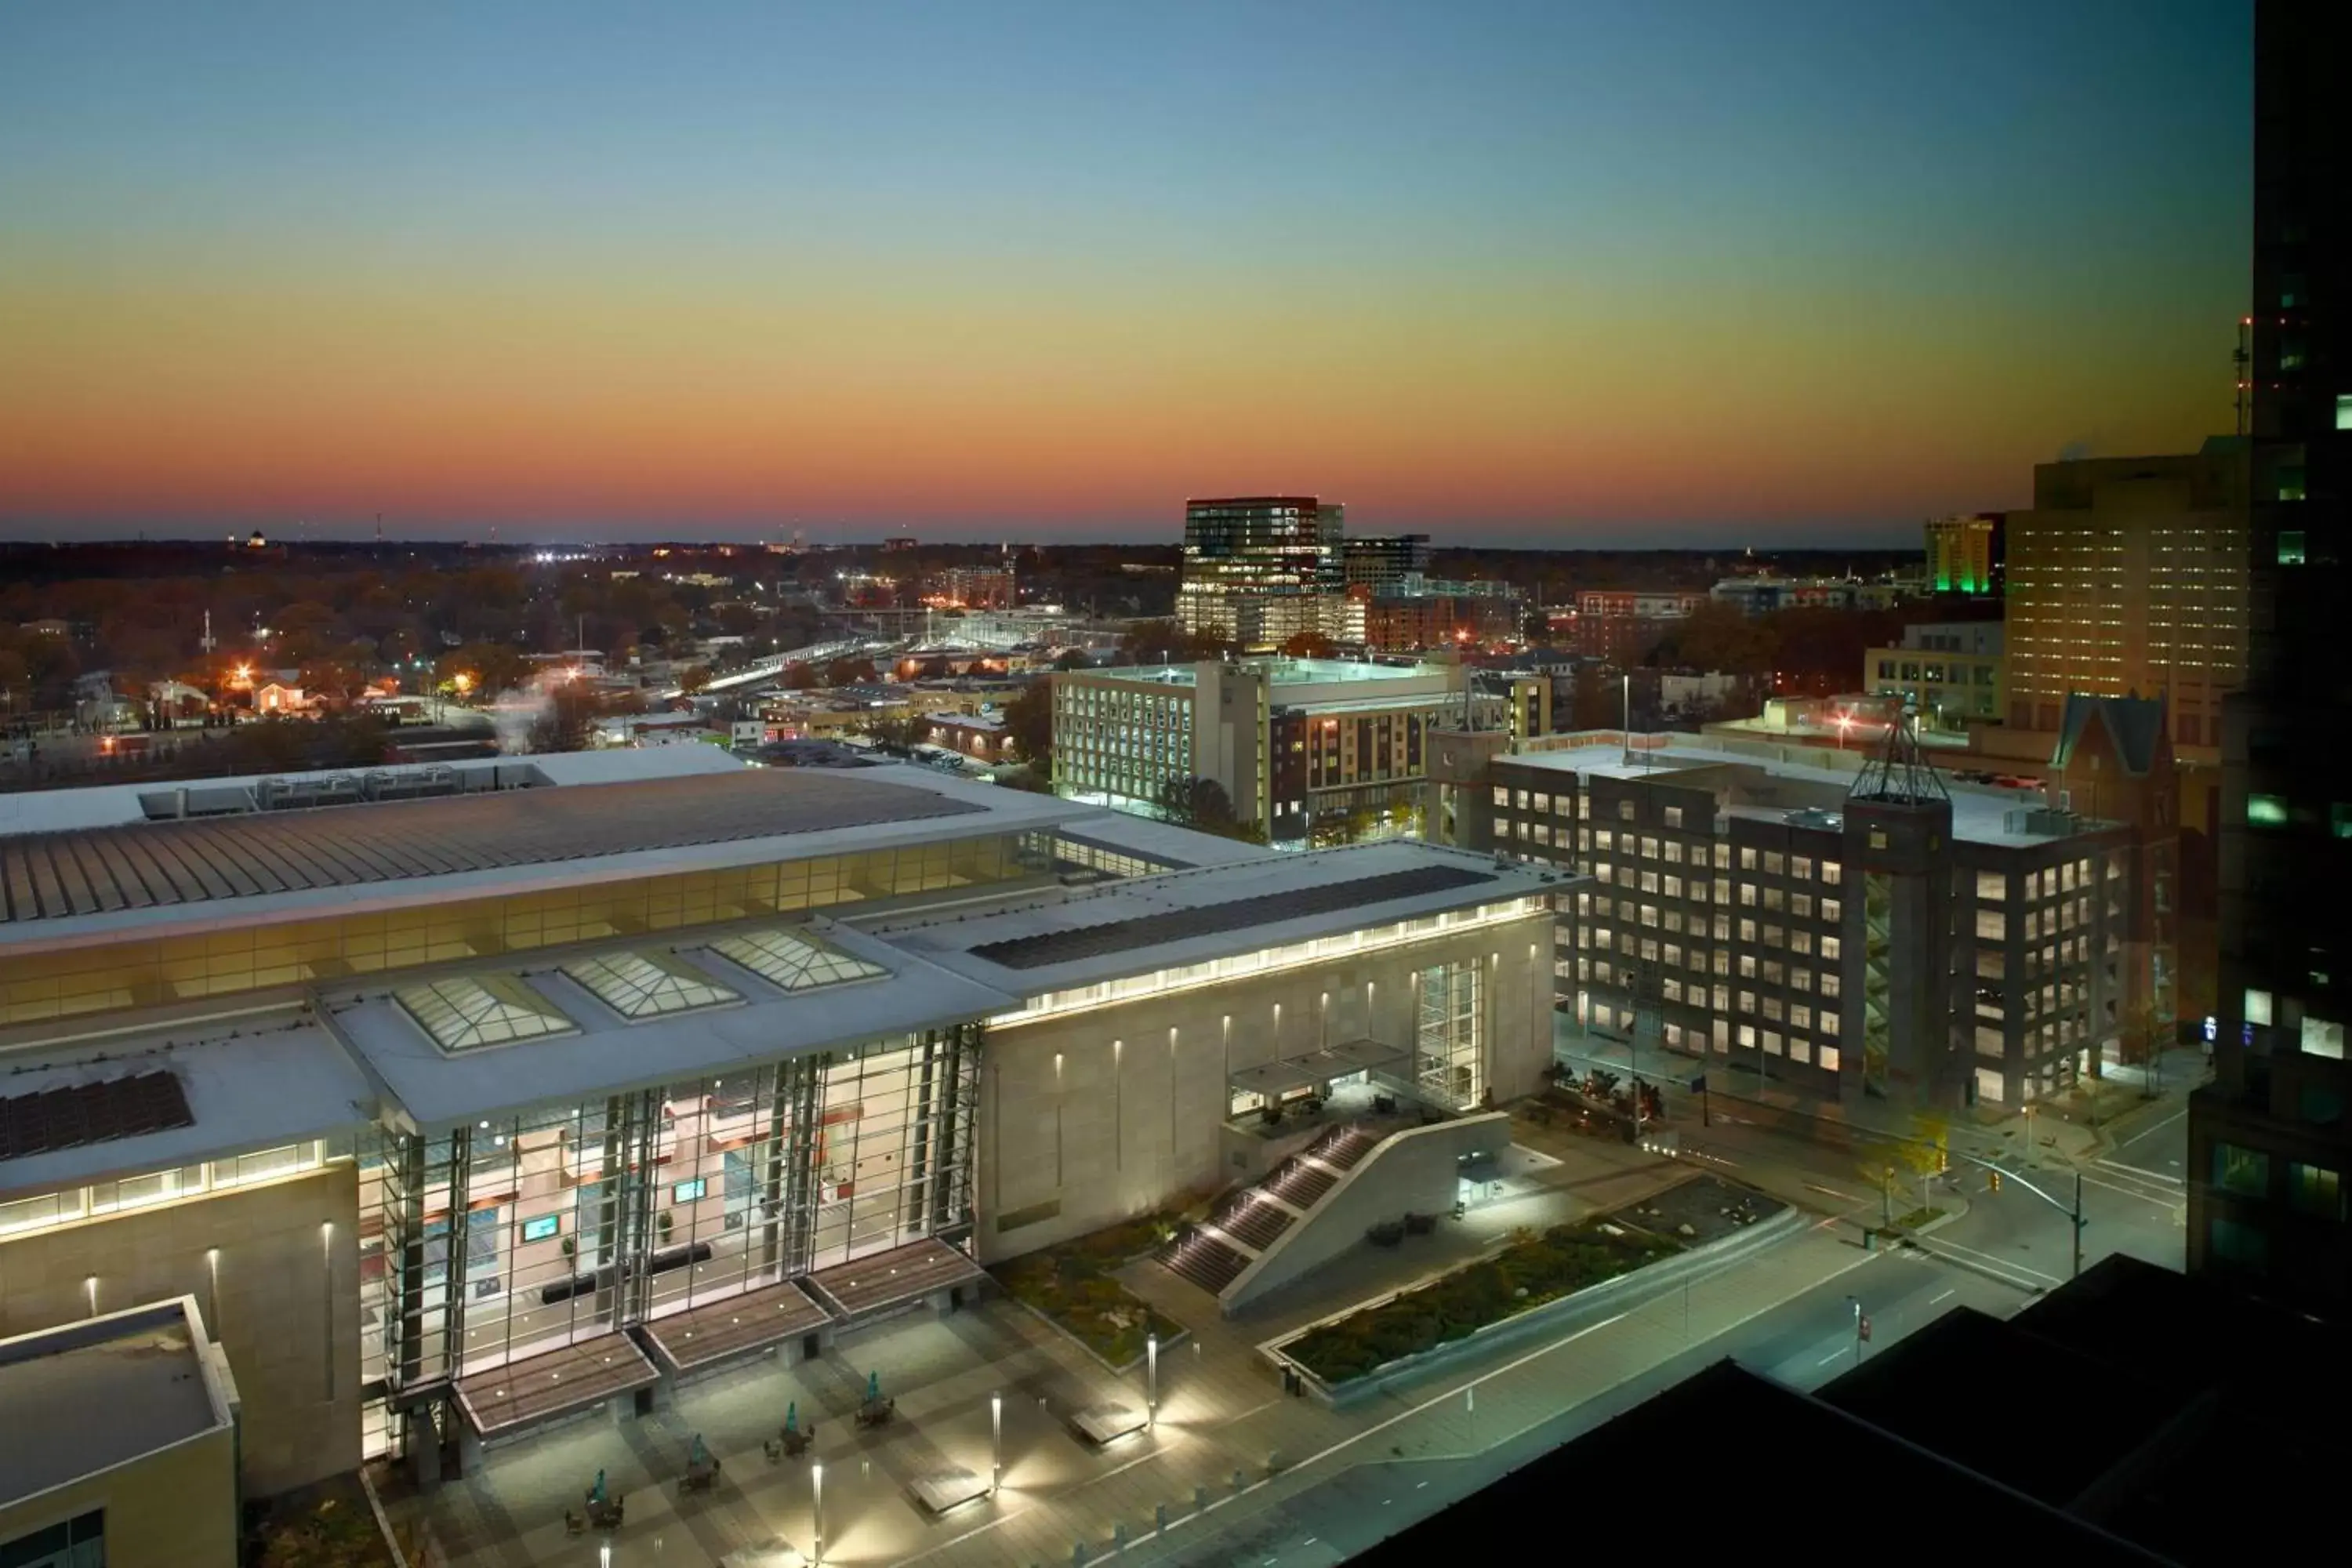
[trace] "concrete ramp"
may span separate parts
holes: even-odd
[[[1292,1217],[1247,1248],[1248,1259],[1216,1293],[1225,1314],[1297,1279],[1353,1247],[1366,1245],[1366,1232],[1379,1224],[1402,1221],[1407,1215],[1448,1215],[1456,1202],[1460,1167],[1470,1155],[1499,1155],[1511,1142],[1510,1118],[1505,1112],[1487,1112],[1377,1136],[1361,1129],[1295,1156],[1241,1198],[1244,1205],[1232,1223],[1252,1233],[1250,1242],[1267,1230],[1265,1210],[1277,1206]]]

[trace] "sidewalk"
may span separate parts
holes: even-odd
[[[1747,1068],[1644,1043],[1639,1047],[1587,1031],[1562,1016],[1555,1029],[1555,1058],[1579,1068],[1600,1067],[1660,1085],[1667,1105],[1669,1127],[1685,1131],[1701,1121],[1700,1097],[1685,1086],[1704,1073],[1714,1105],[1743,1119],[1838,1148],[1870,1141],[1907,1141],[1918,1135],[1917,1118],[1907,1110],[1876,1100],[1832,1101],[1783,1089]],[[2142,1068],[2112,1068],[2113,1075],[2038,1103],[2028,1115],[2016,1108],[1980,1104],[1950,1118],[1950,1147],[1984,1160],[2015,1158],[2028,1164],[2088,1165],[2101,1158],[2155,1107],[2179,1109],[2210,1068],[2200,1050],[2183,1047],[2167,1051],[2158,1066],[2158,1095],[2147,1096]]]

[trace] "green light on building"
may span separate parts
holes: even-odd
[[[2286,803],[2283,797],[2269,795],[2252,794],[2247,797],[2246,820],[2250,826],[2284,826],[2288,819]]]

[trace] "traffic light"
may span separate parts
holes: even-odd
[[[1937,1171],[1938,1174],[1948,1173],[1949,1169],[1949,1155],[1948,1148],[1939,1145],[1937,1149],[1938,1163]]]
[[[1998,1193],[2000,1189],[2002,1173],[1996,1168],[1989,1172],[1989,1191]]]

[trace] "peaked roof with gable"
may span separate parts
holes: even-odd
[[[2155,763],[2165,735],[2164,701],[2156,698],[2095,696],[2077,693],[2066,697],[2053,765],[2063,769],[2070,764],[2076,747],[2095,721],[2103,723],[2126,772],[2135,776],[2144,776]]]

